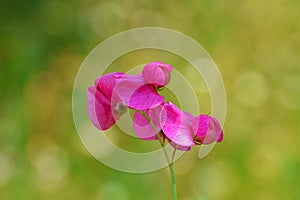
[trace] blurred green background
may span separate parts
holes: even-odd
[[[179,199],[204,200],[246,199],[265,200],[300,200],[300,134],[300,30],[299,15],[300,1],[293,0],[234,1],[208,0],[177,1],[134,1],[130,0],[104,1],[61,1],[57,0],[49,1],[11,1],[5,0],[0,2],[0,177],[0,199],[125,199],[171,199],[171,187],[168,169],[146,174],[129,174],[116,171],[105,166],[92,157],[83,146],[77,134],[72,118],[71,99],[73,83],[81,62],[98,43],[119,32],[132,28],[147,26],[159,26],[174,29],[190,36],[199,42],[206,49],[218,66],[223,76],[227,94],[227,116],[224,129],[225,133],[224,141],[216,146],[209,156],[201,160],[197,158],[197,150],[186,153],[175,165]],[[209,111],[208,93],[200,89],[195,91],[199,97],[203,97],[204,111]],[[131,57],[132,63],[141,64],[144,54]],[[180,70],[180,63],[176,64],[176,60],[164,60]],[[130,59],[122,64],[131,67]],[[193,81],[193,73],[186,72]]]

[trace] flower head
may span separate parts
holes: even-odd
[[[217,119],[210,116],[201,114],[195,117],[189,113],[181,111],[180,109],[170,102],[164,103],[164,97],[157,92],[158,88],[162,87],[169,83],[172,66],[158,62],[153,62],[146,65],[143,69],[142,73],[138,75],[128,75],[123,73],[115,72],[101,76],[95,80],[95,86],[90,86],[87,91],[88,111],[89,116],[95,127],[101,130],[105,130],[111,127],[128,107],[136,111],[134,115],[134,130],[137,136],[142,139],[147,140],[165,139],[174,147],[180,150],[188,150],[193,146],[199,144],[210,144],[214,142],[221,142],[223,139],[223,131]]]

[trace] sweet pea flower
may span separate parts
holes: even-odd
[[[172,66],[159,62],[153,62],[149,63],[143,68],[142,75],[146,83],[151,84],[157,87],[159,87],[167,85],[170,81],[170,73],[172,70]]]
[[[113,72],[97,78],[94,83],[96,85],[88,87],[87,91],[88,113],[89,117],[91,121],[97,129],[102,130],[106,130],[110,128],[124,111],[126,107],[122,103],[119,98],[115,95],[113,93],[117,80],[121,78],[125,74],[117,72]]]
[[[150,63],[145,66],[141,74],[137,75],[125,75],[117,81],[116,88],[116,92],[122,102],[130,108],[137,110],[145,110],[159,106],[164,100],[164,97],[158,94],[156,90],[159,87],[165,86],[169,82],[170,78],[170,72],[172,71],[172,67],[168,65],[161,63],[153,62],[155,63]]]
[[[196,117],[193,116],[187,112],[183,112],[173,104],[169,102],[164,105],[162,109],[160,118],[161,122],[161,127],[164,134],[174,143],[182,147],[188,148],[197,144],[209,144],[215,142],[221,142],[223,138],[223,132],[218,121],[214,118],[210,116],[204,115],[200,115]]]
[[[159,62],[151,62],[146,65],[140,74],[136,75],[129,75],[119,72],[115,72],[104,75],[96,79],[93,86],[88,87],[87,92],[88,116],[95,127],[100,130],[106,130],[113,126],[122,114],[129,108],[134,110],[133,127],[134,131],[139,138],[145,140],[159,140],[161,147],[165,147],[165,142],[168,142],[174,149],[171,160],[169,157],[168,152],[163,149],[168,162],[172,178],[172,184],[174,199],[177,199],[176,194],[176,185],[173,166],[176,150],[189,151],[193,145],[210,144],[216,142],[221,142],[223,139],[223,131],[217,119],[207,115],[202,114],[196,117],[187,112],[184,112],[170,102],[165,103],[164,98],[156,91],[165,86],[170,82],[172,66]]]

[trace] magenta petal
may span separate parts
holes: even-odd
[[[195,144],[193,140],[193,131],[191,126],[191,122],[189,122],[189,117],[191,116],[188,116],[171,103],[167,103],[169,104],[165,104],[162,110],[161,115],[161,126],[164,133],[171,141],[181,146],[189,147],[195,145]]]
[[[151,84],[155,86],[164,86],[168,84],[170,80],[170,73],[172,70],[173,69],[172,66],[159,62],[150,62],[152,63],[148,63],[144,68],[142,72],[142,75],[146,83]]]
[[[149,122],[145,119],[143,115],[142,115],[138,112],[137,111],[134,115],[134,130],[136,134],[140,139],[149,140],[153,140],[157,139],[157,138],[153,129]]]
[[[136,112],[134,116],[134,130],[137,136],[142,139],[147,140],[153,140],[157,139],[156,135],[156,131],[158,133],[160,130],[159,125],[157,128],[157,125],[155,131],[154,131],[151,125],[143,115],[138,112]]]
[[[133,108],[137,110],[143,110],[155,107],[159,105],[164,101],[164,97],[159,95],[152,86],[148,85],[144,85],[140,87],[133,93],[129,102],[129,107]]]
[[[148,114],[150,117],[150,118],[155,125],[159,127],[159,131],[161,130],[160,125],[160,116],[162,108],[165,103],[163,102],[162,104],[154,108],[149,109]]]
[[[217,138],[217,142],[222,142],[224,136],[223,135],[223,131],[222,131],[218,139]]]
[[[120,79],[124,74],[125,73],[117,72],[113,72],[99,77],[95,80],[95,84],[98,90],[105,96],[109,99],[111,98],[112,94],[116,84],[116,80]]]
[[[198,137],[205,137],[208,131],[210,119],[210,116],[204,115],[200,114],[202,115],[197,116],[193,121],[192,124],[193,130]]]
[[[105,130],[111,127],[115,122],[112,112],[110,101],[98,91],[96,89],[94,86],[90,86],[87,91],[88,112],[89,117],[96,128],[100,130]]]
[[[160,116],[160,112],[162,108],[162,106],[158,106],[158,107],[147,110],[145,114],[148,116],[148,119],[152,119],[151,120],[155,128],[155,131],[152,126],[148,121],[141,113],[137,112],[135,113],[134,118],[134,130],[137,136],[142,139],[147,140],[153,140],[157,139],[156,133],[158,133],[161,131],[159,118]]]
[[[147,110],[147,109],[156,107],[162,103],[164,99],[164,97],[159,95],[151,85],[148,85],[144,83],[143,78],[139,75],[133,76],[135,75],[124,75],[122,78],[117,81],[116,90],[116,91],[122,102],[123,102],[129,107],[138,110]]]
[[[196,136],[197,136],[197,140],[201,143],[206,144],[210,144],[214,142],[221,142],[223,138],[223,132],[221,127],[218,121],[214,118],[210,116],[204,115],[200,115],[194,119],[192,123],[193,131],[194,131]]]

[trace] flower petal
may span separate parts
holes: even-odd
[[[162,107],[160,104],[160,106],[147,110],[143,113],[147,116],[143,116],[140,112],[136,112],[134,116],[134,130],[137,136],[142,139],[147,140],[153,140],[157,139],[156,133],[159,133],[161,130],[160,126],[160,122],[159,118]],[[154,127],[148,122],[149,118],[154,126]],[[155,131],[154,129],[155,127]]]
[[[204,115],[200,114],[202,115],[197,116],[193,121],[192,124],[193,130],[195,134],[196,135],[198,136],[196,137],[205,137],[208,131],[209,124],[210,120],[210,116]]]
[[[223,135],[223,131],[218,120],[217,119],[212,117],[212,123],[217,133],[218,131],[217,136],[220,136],[217,138],[217,142],[221,142],[222,141],[224,136]]]
[[[95,80],[95,84],[97,88],[103,95],[109,99],[111,99],[112,94],[116,84],[116,80],[120,79],[124,74],[125,73],[117,72],[113,72],[99,77]]]
[[[194,141],[193,140],[193,131],[191,126],[191,122],[189,122],[189,115],[187,115],[178,108],[173,104],[171,103],[167,103],[169,104],[165,104],[162,110],[161,115],[161,126],[164,133],[171,141],[181,146],[189,147],[195,145]]]
[[[152,126],[148,121],[141,113],[137,112],[136,112],[134,116],[134,130],[136,134],[140,139],[149,140],[153,140],[157,139],[156,132],[157,134],[160,130],[160,128],[158,127],[156,127],[155,132]]]
[[[168,84],[170,80],[170,72],[172,71],[173,67],[169,65],[159,62],[150,62],[152,63],[148,63],[144,68],[142,72],[142,75],[146,83],[151,84],[155,86],[164,86]]]
[[[117,79],[116,91],[121,100],[122,101],[129,107],[138,110],[147,110],[147,109],[156,107],[162,103],[164,99],[164,97],[159,95],[152,86],[144,83],[143,78],[139,75],[124,75],[123,77],[118,80]]]
[[[111,106],[109,100],[93,86],[90,86],[87,91],[88,112],[89,117],[92,122],[97,129],[101,130],[105,130],[109,128],[115,123],[115,119],[114,119]]]

